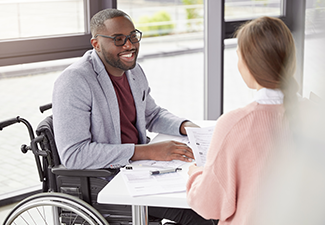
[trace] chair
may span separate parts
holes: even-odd
[[[12,211],[11,210],[3,223],[7,225],[16,224],[64,224],[68,225],[77,224],[107,225],[109,220],[111,224],[128,224],[131,219],[131,215],[130,210],[126,210],[126,206],[101,205],[96,203],[97,194],[102,187],[107,184],[107,181],[100,178],[101,177],[112,176],[118,172],[117,170],[68,170],[61,165],[57,152],[52,129],[52,116],[48,117],[41,122],[36,132],[38,136],[36,138],[32,126],[25,118],[17,117],[0,122],[0,132],[4,128],[12,125],[16,123],[22,123],[26,125],[31,140],[30,145],[21,145],[21,152],[26,153],[30,150],[33,152],[40,180],[43,184],[43,193],[30,196],[17,204]]]
[[[108,169],[86,170],[71,170],[66,168],[61,164],[54,138],[53,129],[52,116],[48,116],[39,124],[36,130],[37,137],[33,139],[31,146],[35,149],[39,145],[43,152],[47,152],[47,156],[43,157],[42,164],[37,167],[41,167],[42,174],[41,177],[43,185],[43,192],[51,191],[65,193],[78,197],[94,207],[96,209],[105,217],[110,224],[129,224],[132,219],[132,213],[131,206],[117,205],[105,205],[97,203],[97,198],[98,192],[109,182],[104,178],[108,177],[112,177],[119,172],[119,169]]]
[[[57,209],[50,213],[54,217],[58,220],[60,220],[60,224],[90,224],[86,221],[103,221],[100,217],[104,217],[107,221],[94,224],[104,224],[119,225],[132,223],[132,211],[131,206],[127,205],[99,204],[97,201],[97,196],[100,190],[109,182],[109,178],[113,178],[119,171],[119,169],[72,170],[64,167],[61,163],[56,146],[53,129],[53,117],[49,116],[42,120],[39,124],[36,130],[36,138],[33,129],[30,123],[25,119],[19,116],[0,122],[0,132],[3,128],[18,123],[24,123],[28,130],[31,142],[30,145],[21,145],[21,152],[26,153],[30,150],[33,152],[40,180],[43,184],[42,189],[43,193],[40,195],[32,196],[18,204],[6,219],[6,224],[11,224],[17,218],[24,218],[23,214],[32,209],[44,206],[52,206]],[[161,224],[160,219],[149,219],[149,225]],[[39,107],[41,112],[51,108],[51,104]],[[33,221],[34,216],[30,217]]]

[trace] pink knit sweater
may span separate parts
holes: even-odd
[[[257,193],[259,192],[262,185],[263,174],[267,164],[273,162],[276,150],[278,144],[291,138],[287,122],[284,116],[284,110],[283,105],[264,105],[253,102],[245,107],[232,111],[221,116],[217,122],[208,152],[206,165],[202,168],[198,168],[189,178],[187,185],[187,195],[188,203],[192,208],[195,211],[206,219],[219,219],[219,225],[230,224],[238,225],[249,224],[250,218],[254,212],[254,205],[258,197]]]

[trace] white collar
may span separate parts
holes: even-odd
[[[255,95],[255,101],[260,104],[283,104],[283,101],[284,95],[281,90],[277,89],[273,89],[263,88],[259,90],[258,90]]]

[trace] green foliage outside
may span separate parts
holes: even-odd
[[[317,0],[315,3],[315,7],[316,9],[320,9],[324,10],[325,4],[325,0]]]
[[[264,2],[264,6],[267,6],[268,4],[268,0],[251,0],[253,1],[260,2]]]
[[[200,13],[200,9],[198,8],[186,8],[186,12],[187,18],[188,20],[202,18],[202,15]],[[203,4],[203,0],[182,0],[183,4],[186,5],[192,5]],[[190,20],[187,24],[189,30],[192,30],[192,23]],[[201,24],[201,22],[197,22],[194,24],[199,25]]]
[[[315,2],[315,6],[314,17],[313,19],[319,27],[320,29],[324,30],[325,28],[324,24],[325,20],[325,0],[318,0]]]
[[[171,17],[168,12],[164,11],[160,11],[156,13],[151,17],[147,16],[143,16],[139,18],[139,20],[137,24],[137,28],[141,31],[142,31],[144,36],[154,36],[165,35],[169,34],[173,32],[174,25],[171,21]]]
[[[325,7],[325,1],[323,0],[317,0],[315,4],[317,8],[318,7]]]

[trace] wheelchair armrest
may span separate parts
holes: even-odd
[[[82,170],[72,169],[68,169],[62,165],[60,165],[52,168],[52,173],[56,175],[72,176],[85,177],[106,177],[114,175],[118,173],[118,170],[116,169],[88,169]]]

